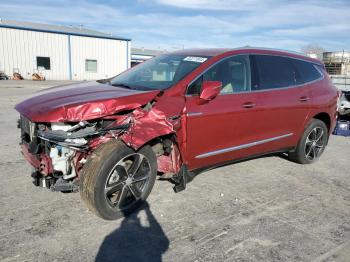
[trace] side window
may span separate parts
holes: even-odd
[[[293,63],[298,72],[297,81],[297,85],[302,84],[316,80],[322,77],[321,73],[315,68],[315,65],[309,62],[293,59]]]
[[[266,55],[253,55],[254,67],[255,70],[253,88],[255,90],[260,90],[280,88],[292,86],[296,85],[296,70],[291,60],[291,59],[283,57]]]
[[[50,61],[50,57],[41,57],[37,56],[36,58],[37,66],[38,69],[50,70],[51,68]]]
[[[97,60],[90,59],[86,59],[85,62],[85,71],[88,72],[92,72],[96,73],[97,71]]]
[[[187,94],[192,95],[197,95],[200,93],[203,80],[204,81],[222,81],[222,87],[221,94],[230,94],[250,91],[251,84],[250,75],[250,64],[248,55],[237,55],[223,60],[211,68],[207,71],[200,77],[188,87]]]

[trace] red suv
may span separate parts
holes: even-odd
[[[158,56],[110,79],[50,88],[15,106],[20,114],[21,144],[23,155],[35,169],[33,176],[35,184],[49,188],[54,191],[79,191],[90,209],[104,219],[115,219],[131,212],[146,200],[158,176],[173,182],[175,193],[185,189],[187,183],[201,170],[235,161],[275,152],[286,152],[291,160],[303,164],[315,162],[323,152],[335,123],[338,92],[331,83],[322,62],[298,54],[275,50],[244,48],[240,49],[208,49],[184,50]]]

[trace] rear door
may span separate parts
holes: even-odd
[[[308,85],[300,84],[300,75],[294,62],[295,59],[280,56],[268,55],[251,55],[253,66],[253,91],[258,91],[261,103],[261,109],[264,111],[263,116],[264,122],[261,129],[265,130],[267,138],[280,138],[269,144],[266,149],[270,151],[292,147],[296,145],[304,128],[305,121],[308,117],[310,106],[310,89]]]

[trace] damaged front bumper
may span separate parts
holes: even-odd
[[[22,153],[27,162],[36,170],[41,174],[45,176],[49,175],[53,172],[52,163],[50,157],[44,154],[39,154],[35,155],[31,153],[28,144],[22,143],[20,144]]]
[[[30,165],[36,169],[39,169],[40,165],[40,161],[36,155],[34,155],[30,152],[27,144],[20,144],[21,150],[22,153],[25,159]]]
[[[102,120],[98,122],[89,122],[83,121],[76,124],[62,123],[35,123],[22,116],[18,122],[18,126],[21,130],[21,150],[24,157],[34,169],[32,175],[35,185],[50,188],[54,191],[76,191],[80,173],[87,157],[96,147],[114,137],[126,131],[129,127],[127,119],[119,124],[115,119],[111,120]]]

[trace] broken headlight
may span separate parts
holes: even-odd
[[[73,148],[78,149],[83,149],[87,147],[88,142],[87,138],[98,135],[102,135],[108,132],[113,131],[124,130],[130,126],[128,124],[120,125],[113,125],[103,128],[97,128],[97,123],[91,123],[84,121],[77,124],[73,125],[62,123],[51,123],[51,129],[46,128],[38,130],[38,137],[44,140],[64,146]]]

